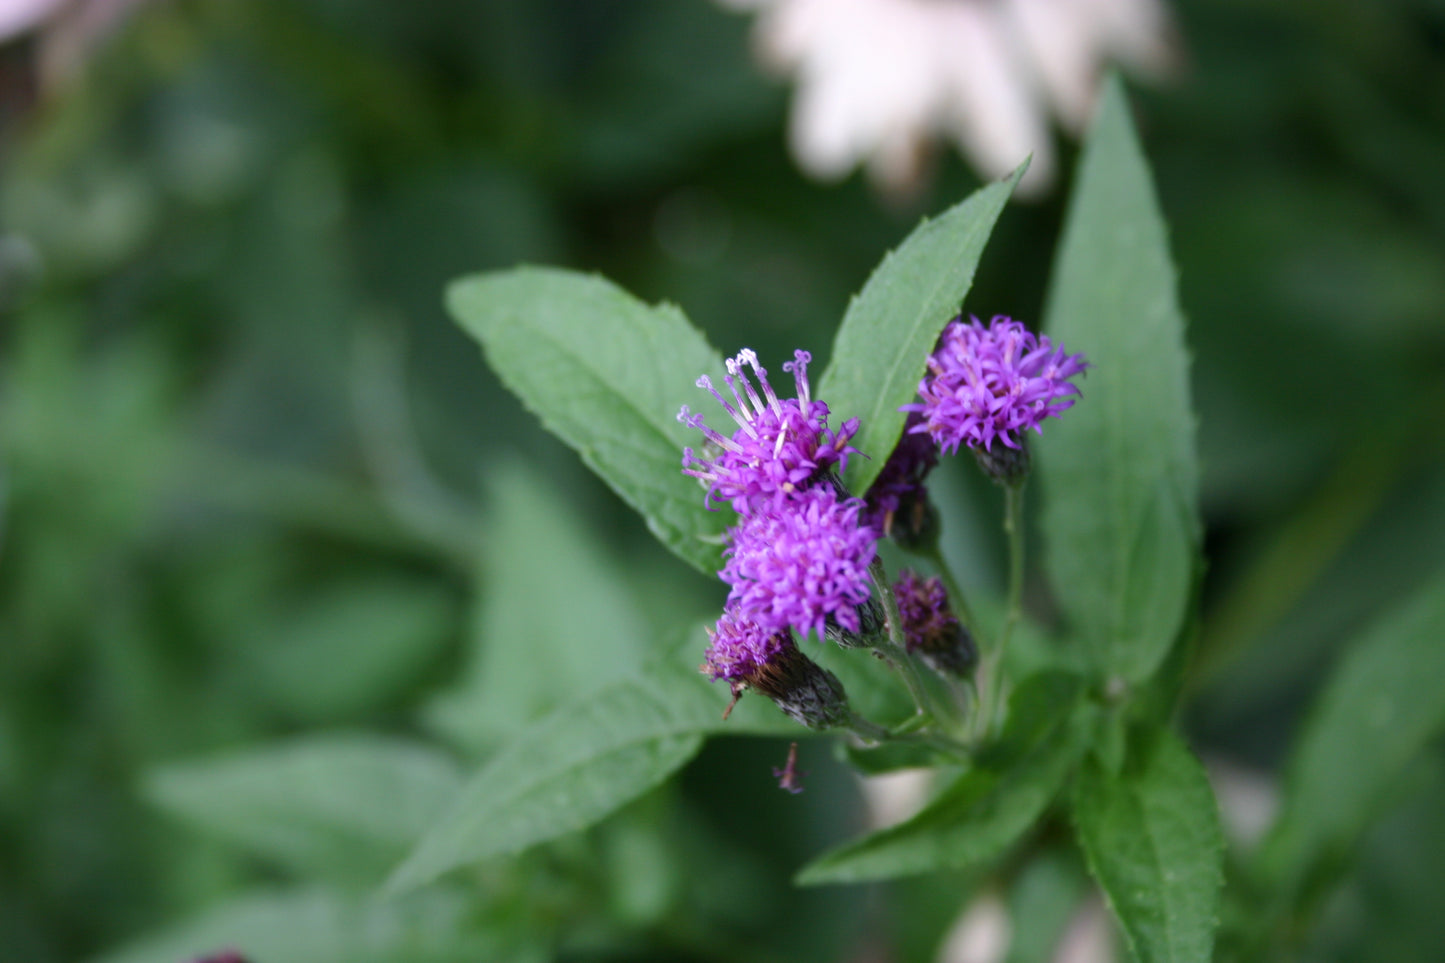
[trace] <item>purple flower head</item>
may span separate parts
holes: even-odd
[[[768,631],[778,632],[790,627],[805,635],[812,631],[822,640],[830,619],[849,631],[859,632],[861,624],[857,608],[869,598],[869,568],[876,551],[877,533],[858,522],[863,500],[841,497],[831,485],[808,489],[747,517],[731,532],[725,567],[718,575],[732,587],[727,603]]]
[[[916,412],[909,414],[899,441],[865,496],[864,523],[882,535],[912,535],[920,532],[928,515],[927,492],[924,480],[938,462],[938,446],[926,432],[914,432],[914,428],[922,424],[923,419]]]
[[[710,644],[701,671],[715,680],[728,679],[735,703],[745,690],[752,689],[768,697],[787,715],[810,728],[824,729],[843,724],[848,720],[849,712],[843,687],[836,677],[800,653],[788,630],[772,631],[751,620],[730,605],[725,609],[714,630],[709,630]],[[730,704],[723,718],[732,711]]]
[[[731,682],[744,682],[761,671],[781,654],[785,647],[794,645],[786,631],[770,632],[742,616],[732,606],[724,610],[714,630],[709,630],[710,643],[701,671],[715,680],[725,679]]]
[[[735,403],[728,401],[705,375],[698,379],[697,386],[708,390],[738,426],[729,438],[704,424],[702,415],[683,406],[677,420],[703,433],[706,443],[701,456],[690,448],[684,450],[683,471],[708,484],[707,502],[710,508],[715,498],[729,501],[737,512],[747,514],[809,485],[835,466],[846,467],[847,455],[856,451],[847,444],[858,430],[858,419],[849,419],[836,432],[828,428],[829,409],[825,403],[811,399],[806,369],[811,356],[807,351],[795,350],[794,361],[784,364],[784,370],[795,375],[797,398],[779,400],[753,350],[745,349],[727,363],[725,381]],[[761,389],[761,396],[747,376],[743,365],[751,366]]]
[[[1020,448],[1020,433],[1029,428],[1039,432],[1043,418],[1056,417],[1072,405],[1080,390],[1068,380],[1088,367],[1081,354],[1067,355],[1046,336],[1032,334],[1021,323],[996,315],[986,329],[976,318],[965,324],[960,317],[947,324],[928,363],[928,371],[918,387],[922,401],[900,409],[921,414],[923,421],[911,431],[930,434],[944,451],[956,451],[961,444],[990,451],[995,440],[1012,449]]]
[[[977,649],[970,635],[950,609],[947,594],[938,576],[923,581],[911,569],[904,569],[894,588],[907,650],[918,655],[935,671],[965,677],[977,662]]]

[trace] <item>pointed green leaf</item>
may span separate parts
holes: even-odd
[[[1445,726],[1445,573],[1439,573],[1406,604],[1382,618],[1347,651],[1320,697],[1288,766],[1283,808],[1258,857],[1265,877],[1287,890],[1301,884],[1316,866],[1338,866],[1409,765]]]
[[[675,421],[680,407],[706,398],[693,385],[705,373],[722,382],[722,360],[677,308],[670,305],[648,306],[601,278],[556,269],[521,268],[510,271],[466,277],[451,284],[446,295],[450,314],[483,345],[488,361],[502,380],[549,429],[579,453],[586,464],[647,520],[650,530],[675,553],[710,575],[720,567],[719,536],[731,519],[728,511],[707,512],[698,483],[680,472],[683,447],[699,445],[697,435]]]
[[[977,868],[999,857],[1033,825],[1060,790],[1085,748],[1088,725],[1077,704],[1078,686],[1053,673],[1026,681],[1011,702],[1010,724],[996,752],[965,773],[912,819],[841,846],[817,859],[799,871],[796,881],[801,885],[871,881],[940,870]],[[1045,708],[1037,696],[1047,692],[1061,696]]]
[[[481,769],[463,788],[388,882],[388,890],[399,891],[422,885],[453,868],[493,856],[518,852],[532,845],[593,824],[663,780],[693,757],[706,733],[802,735],[808,733],[757,696],[745,697],[726,722],[721,718],[728,696],[694,670],[664,662],[631,679],[621,681],[574,705],[559,710],[519,736]]]
[[[379,878],[431,823],[441,806],[461,785],[461,775],[449,757],[426,746],[394,738],[357,734],[302,738],[207,759],[173,764],[154,771],[146,781],[146,793],[157,805],[205,831],[302,871],[325,873],[335,879]]]
[[[1078,783],[1074,805],[1075,824],[1092,873],[1099,882],[1138,963],[1207,963],[1211,959],[1220,903],[1223,845],[1215,800],[1205,772],[1185,746],[1173,735],[1164,730],[1149,751],[1120,777],[1112,777],[1092,763],[1084,768]]]
[[[1194,576],[1198,543],[1197,476],[1184,330],[1165,228],[1120,83],[1107,84],[1083,157],[1053,275],[1045,315],[1045,330],[1071,352],[1083,352],[1093,366],[1082,380],[1082,398],[1036,440],[1037,472],[1042,486],[1046,565],[1061,606],[1099,673],[1138,683],[1154,673],[1180,631]]]
[[[996,220],[1027,167],[1027,160],[1010,177],[984,187],[934,220],[924,220],[874,271],[860,293],[852,299],[834,343],[830,363],[814,393],[830,405],[838,420],[859,417],[862,424],[853,444],[868,457],[851,459],[844,482],[860,496],[876,477],[899,438],[905,418],[897,409],[913,400],[928,357],[944,325],[959,313]]]

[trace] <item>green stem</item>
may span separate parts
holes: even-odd
[[[860,737],[876,744],[895,743],[903,743],[927,746],[944,755],[963,762],[968,761],[971,757],[969,747],[949,738],[925,731],[898,732],[890,730],[869,720],[850,708],[849,713],[848,728]]]
[[[887,639],[878,643],[877,650],[887,663],[901,676],[920,714],[932,719],[951,730],[957,730],[962,723],[952,705],[941,705],[934,699],[923,680],[911,655],[907,652],[897,600],[888,582],[881,560],[875,559],[870,568],[870,575],[875,589],[884,607]]]
[[[869,570],[874,589],[883,605],[885,616],[886,641],[880,641],[877,647],[884,660],[900,674],[920,714],[931,714],[928,695],[921,678],[906,651],[901,624],[901,616],[896,599],[888,583],[881,560],[875,558]]]
[[[871,721],[849,708],[848,728],[860,737],[880,744],[885,742],[892,741],[895,737],[888,729]]]
[[[1004,527],[1007,538],[1009,563],[1006,611],[996,644],[986,660],[983,687],[983,702],[980,708],[980,722],[984,735],[990,731],[997,715],[1002,694],[1003,662],[1014,625],[1020,620],[1024,565],[1024,543],[1022,517],[1023,485],[1021,481],[1005,486],[1005,504]]]

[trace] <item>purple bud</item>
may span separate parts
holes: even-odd
[[[918,656],[938,674],[964,678],[971,674],[978,661],[977,647],[969,632],[960,623],[949,607],[947,594],[939,578],[920,579],[912,570],[904,569],[899,580],[894,587],[907,649]]]
[[[937,517],[928,499],[925,478],[938,463],[938,447],[926,430],[918,430],[924,421],[917,411],[909,414],[899,441],[865,496],[864,522],[884,537],[891,537],[907,548],[927,546],[937,535]]]

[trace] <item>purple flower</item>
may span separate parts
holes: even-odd
[[[773,631],[751,620],[731,605],[725,609],[714,630],[709,631],[710,641],[702,671],[714,680],[727,679],[730,685],[734,704],[745,690],[753,689],[768,697],[787,715],[810,728],[823,729],[847,723],[849,713],[845,693],[837,678],[801,653],[787,630]],[[731,704],[724,714],[724,719],[731,711]]]
[[[725,381],[736,404],[725,399],[706,375],[698,379],[697,386],[708,390],[739,427],[728,438],[704,424],[702,415],[683,406],[677,420],[702,432],[706,441],[701,457],[690,448],[684,450],[683,471],[707,483],[709,508],[716,497],[730,502],[735,511],[746,514],[812,484],[836,465],[846,467],[847,455],[856,451],[847,444],[858,429],[858,419],[847,420],[836,432],[828,428],[829,409],[825,403],[811,399],[806,370],[811,354],[795,350],[794,361],[783,365],[795,378],[797,398],[779,400],[752,350],[745,349],[727,363]],[[743,365],[751,366],[762,390],[761,397],[747,377]]]
[[[967,323],[957,318],[947,325],[928,363],[928,371],[918,387],[922,402],[904,406],[901,410],[920,413],[924,422],[911,430],[930,434],[944,451],[956,451],[960,444],[989,451],[995,439],[1012,450],[1020,447],[1019,433],[1029,428],[1039,432],[1042,419],[1058,415],[1072,405],[1079,389],[1067,380],[1087,368],[1081,354],[1067,355],[1046,336],[1035,336],[1020,323],[997,315],[986,329],[976,318]]]
[[[950,609],[947,594],[938,576],[923,581],[911,569],[904,569],[894,588],[907,650],[918,655],[935,671],[965,677],[977,662],[977,649],[970,635]]]
[[[860,631],[858,608],[869,598],[869,568],[876,551],[877,533],[858,522],[863,500],[841,497],[831,485],[805,490],[747,517],[731,531],[725,567],[718,575],[733,587],[727,602],[768,631],[777,632],[792,627],[802,635],[813,632],[822,640],[829,620],[852,632]]]
[[[787,632],[767,631],[756,623],[743,617],[732,606],[724,609],[714,631],[709,629],[710,644],[701,670],[715,681],[723,678],[735,683],[745,681],[779,656],[785,647],[793,644]]]
[[[927,491],[923,480],[938,463],[938,447],[927,433],[916,433],[913,429],[922,424],[921,415],[912,412],[908,417],[901,437],[879,474],[866,493],[863,522],[882,535],[894,535],[896,522],[899,535],[916,534],[922,527],[927,515]]]

